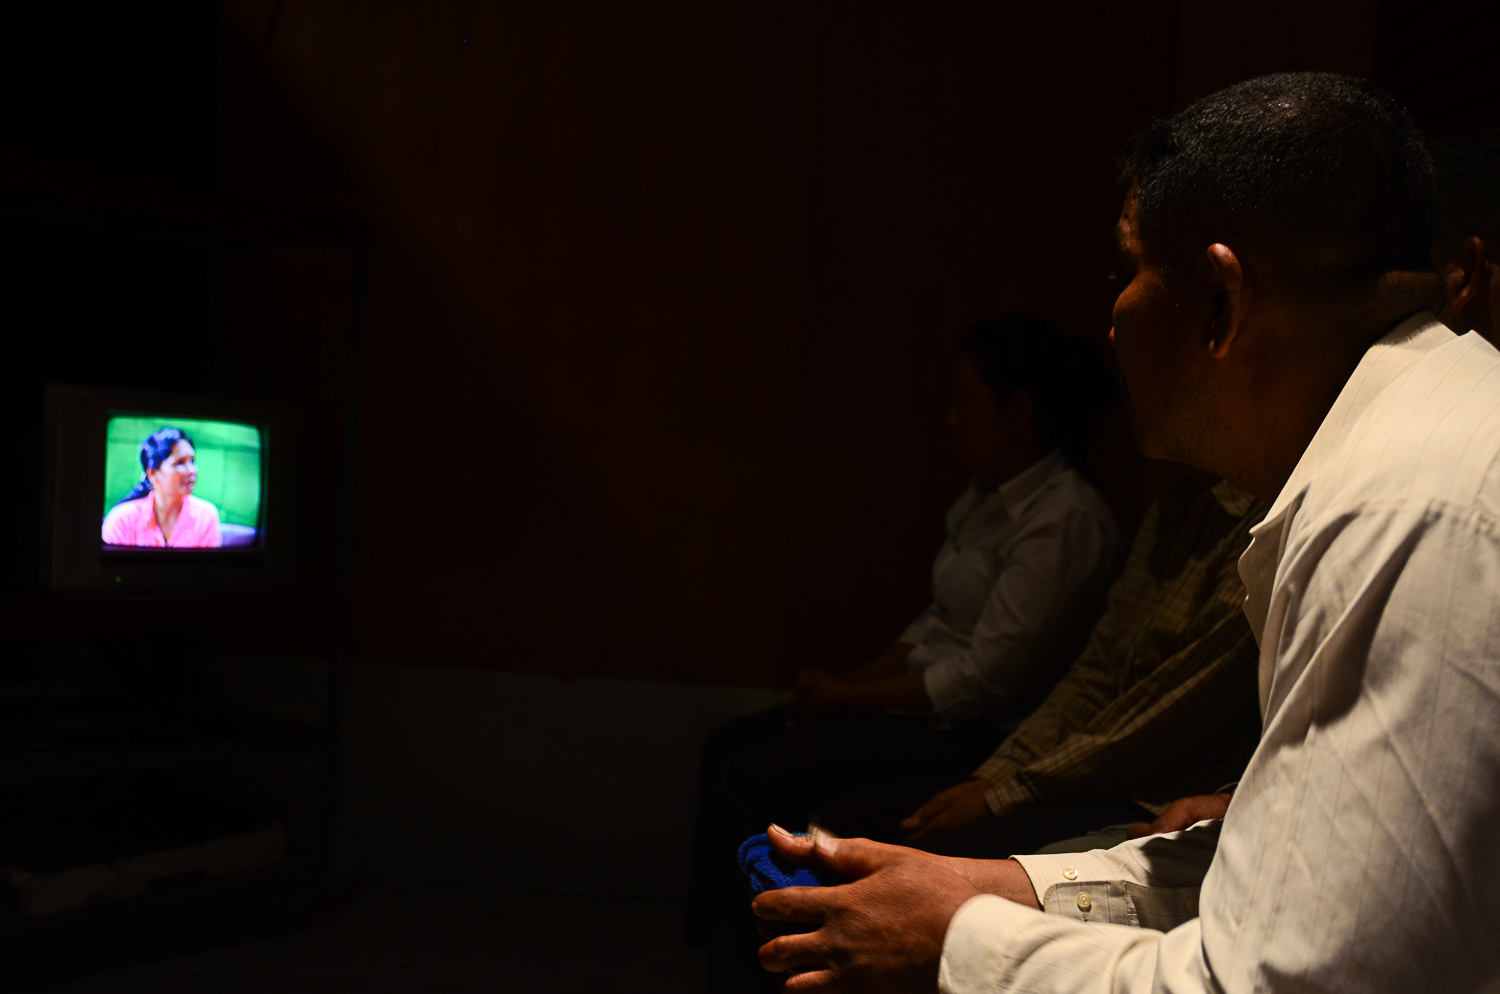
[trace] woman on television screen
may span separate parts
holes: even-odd
[[[218,548],[222,543],[218,509],[211,503],[193,495],[198,476],[193,443],[180,429],[164,426],[152,434],[142,443],[139,455],[143,470],[141,478],[128,494],[110,510],[103,520],[102,535],[104,544],[117,546],[172,548]]]

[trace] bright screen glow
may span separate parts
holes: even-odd
[[[263,459],[262,430],[251,424],[131,413],[112,416],[107,423],[102,532],[104,546],[189,548],[254,547],[260,539]]]

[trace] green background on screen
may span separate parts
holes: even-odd
[[[141,477],[140,446],[150,434],[164,427],[176,427],[193,440],[199,476],[193,494],[216,505],[222,523],[259,527],[261,484],[261,432],[256,426],[240,423],[154,416],[120,415],[110,417],[107,429],[103,514],[126,496]]]

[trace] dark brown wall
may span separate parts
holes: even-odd
[[[371,217],[377,231],[362,438],[354,613],[357,655],[379,661],[639,675],[740,683],[765,682],[778,652],[788,470],[806,262],[815,86],[816,8],[803,5],[601,5],[361,2],[286,2],[262,57],[272,3],[232,0],[226,6],[226,74],[221,181]]]
[[[1166,109],[1170,81],[1172,4],[1163,1],[1086,18],[1060,5],[960,4],[918,18],[908,4],[827,4],[820,56],[818,152],[809,287],[799,407],[783,666],[848,665],[885,647],[924,603],[930,559],[941,533],[942,514],[963,484],[948,455],[940,425],[950,349],[965,329],[993,314],[1021,310],[1046,315],[1070,334],[1103,341],[1113,295],[1105,276],[1116,267],[1111,227],[1119,205],[1110,170],[1112,153],[1128,132]],[[1129,517],[1134,466],[1111,465],[1113,490]],[[1116,450],[1129,447],[1118,430],[1111,435]]]
[[[1376,78],[1407,104],[1420,126],[1433,138],[1449,138],[1475,129],[1500,127],[1500,6],[1490,0],[1449,0],[1440,4],[1427,0],[1385,0],[1381,4],[1380,30],[1376,50]]]
[[[882,647],[920,606],[942,511],[962,482],[947,460],[940,431],[947,352],[969,324],[1004,310],[1034,310],[1097,342],[1107,333],[1116,203],[1108,160],[1124,135],[1154,115],[1233,78],[1273,68],[1361,68],[1365,6],[1345,4],[1321,20],[1283,3],[1301,33],[1285,35],[1209,3],[1157,0],[1112,10],[981,3],[922,5],[873,2],[562,4],[316,0],[275,0],[225,0],[219,179],[223,185],[370,217],[377,233],[362,437],[355,596],[356,652],[363,660],[766,685],[802,664],[844,665]],[[1127,525],[1139,511],[1140,475],[1118,415],[1100,425],[1101,476]],[[283,295],[279,319],[298,313],[296,294]]]
[[[1211,0],[1180,0],[1176,37],[1173,94],[1174,109],[1240,80],[1275,72],[1312,71],[1334,72],[1369,78],[1373,72],[1380,15],[1380,0],[1260,0],[1253,4],[1232,4]]]

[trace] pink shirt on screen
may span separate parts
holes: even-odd
[[[105,544],[137,547],[216,548],[222,544],[218,511],[212,503],[191,495],[185,496],[183,506],[169,542],[165,541],[156,521],[153,504],[154,494],[148,493],[143,497],[118,504],[105,515],[102,527],[102,537]]]

